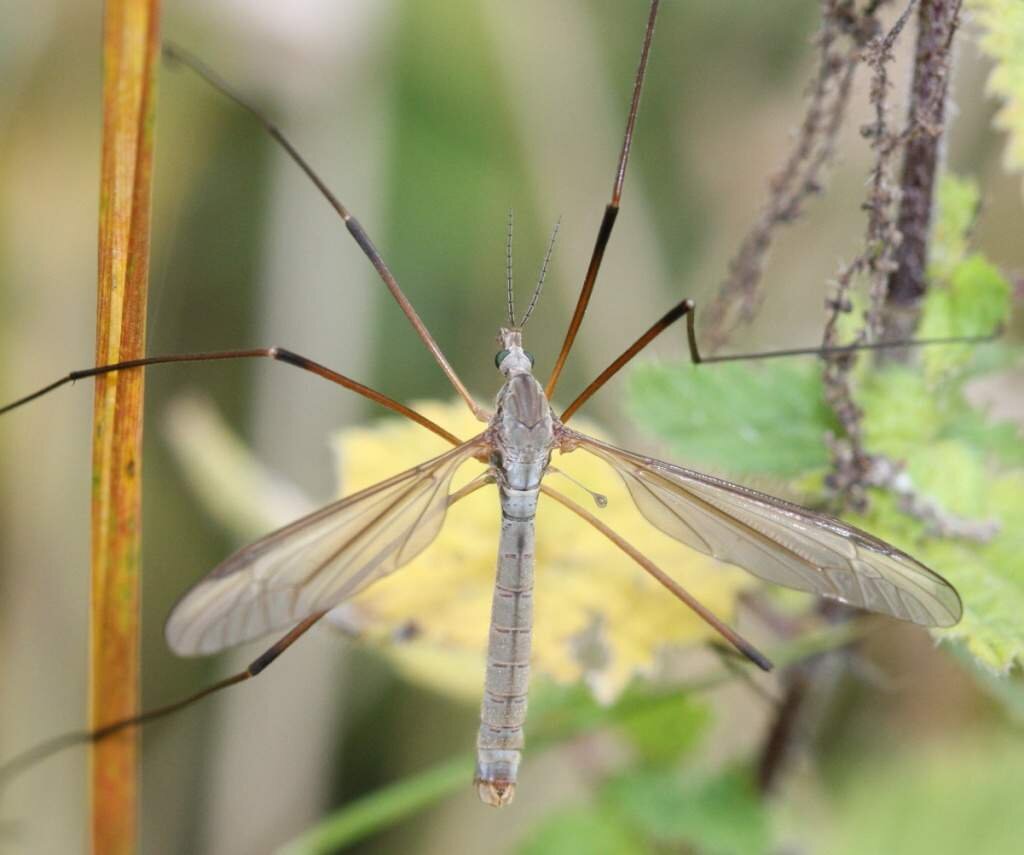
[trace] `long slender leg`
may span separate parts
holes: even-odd
[[[0,766],[0,788],[25,771],[51,756],[67,748],[99,741],[131,727],[141,726],[179,711],[222,690],[246,681],[262,672],[325,615],[328,611],[320,611],[306,618],[255,659],[243,670],[220,680],[192,694],[171,703],[143,711],[135,716],[112,722],[95,730],[72,731],[47,740],[14,756]],[[490,473],[483,473],[449,496],[448,507],[494,481]]]
[[[477,404],[451,365],[404,293],[363,227],[328,187],[325,182],[285,136],[282,131],[242,97],[216,73],[196,57],[173,43],[164,43],[163,54],[169,60],[186,66],[212,87],[254,117],[308,177],[342,219],[350,234],[371,263],[387,288],[457,392],[463,399],[477,418],[487,421],[487,412]]]
[[[635,79],[624,139],[616,171],[611,200],[605,209],[581,291],[560,352],[546,387],[546,396],[551,399],[587,309],[605,251],[618,213],[641,94],[660,0],[652,0],[637,73]]]
[[[684,299],[665,314],[591,382],[564,411],[559,418],[564,424],[577,410],[648,344],[681,317],[694,311],[695,305],[692,300]]]
[[[781,702],[760,682],[753,675],[747,668],[743,667],[743,657],[733,648],[718,641],[711,641],[707,646],[716,656],[722,664],[724,668],[745,685],[756,696],[769,706],[777,708]]]
[[[948,344],[980,343],[993,340],[1001,334],[1001,329],[979,336],[964,336],[865,343],[827,347],[816,347],[704,357],[699,351],[695,331],[696,304],[691,300],[685,299],[668,311],[591,382],[564,411],[560,418],[564,424],[571,416],[646,346],[676,321],[685,316],[689,353],[694,364],[704,364],[806,355],[826,356],[848,354],[864,350],[877,350],[900,347],[913,347]]]
[[[764,671],[771,671],[773,667],[772,663],[750,643],[725,624],[697,600],[679,584],[621,536],[584,508],[563,494],[542,484],[541,491],[586,521],[610,540],[714,629],[744,656]]]
[[[687,315],[687,336],[691,359],[696,364],[704,364],[805,355],[823,356],[848,354],[863,351],[871,351],[902,347],[915,347],[954,344],[982,343],[994,340],[1002,334],[1002,328],[998,327],[989,334],[970,336],[957,336],[873,342],[825,347],[811,347],[704,357],[699,352],[695,332],[695,305]]]
[[[135,716],[115,721],[96,729],[69,732],[43,742],[16,755],[0,766],[0,786],[9,782],[23,772],[49,757],[69,747],[98,742],[126,729],[143,725],[174,713],[222,690],[245,681],[261,673],[328,612],[321,611],[305,619],[249,664],[245,669],[208,686],[199,691],[177,701],[147,710]]]
[[[73,371],[67,375],[19,399],[0,408],[1,415],[40,397],[66,384],[79,380],[121,370],[161,364],[212,361],[253,358],[271,358],[316,374],[363,396],[421,425],[454,445],[458,445],[461,440],[423,415],[377,391],[296,353],[280,347],[155,356]]]

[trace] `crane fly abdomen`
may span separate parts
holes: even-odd
[[[512,801],[524,738],[523,726],[526,719],[533,609],[534,519],[538,490],[512,491],[509,498],[502,489],[502,522],[488,646],[484,694],[481,706],[481,722],[477,742],[478,756],[475,778],[480,799],[496,808]]]

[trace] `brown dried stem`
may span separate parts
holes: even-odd
[[[96,364],[140,358],[145,351],[146,285],[148,280],[155,68],[159,58],[159,0],[108,0],[105,10],[103,52],[104,68]],[[98,377],[95,389],[93,452],[91,624],[90,629],[90,728],[137,713],[139,689],[139,557],[141,513],[142,370]],[[91,851],[119,855],[135,852],[137,833],[137,740],[134,732],[125,732],[95,746],[91,755]]]
[[[864,247],[855,259],[838,273],[835,295],[829,300],[823,347],[836,346],[839,315],[851,311],[850,291],[857,278],[867,277],[869,302],[863,325],[854,338],[854,345],[886,338],[910,338],[914,331],[926,285],[924,275],[930,225],[934,177],[940,148],[951,51],[961,0],[922,0],[918,12],[919,27],[910,111],[905,127],[897,132],[888,126],[889,67],[893,46],[914,9],[911,1],[886,36],[872,41],[866,46],[865,59],[873,71],[870,94],[876,120],[862,130],[876,152],[864,208],[868,214]],[[959,520],[938,509],[933,502],[915,493],[897,463],[866,451],[861,430],[862,413],[854,400],[849,379],[855,356],[827,357],[824,375],[826,397],[842,426],[842,438],[829,438],[834,468],[829,483],[841,498],[860,510],[866,506],[866,486],[882,487],[896,493],[905,511],[927,522],[934,532],[982,540],[992,537],[992,524]],[[902,148],[905,154],[900,185],[893,183],[894,158]],[[901,295],[894,297],[893,282],[903,282]]]
[[[860,129],[877,153],[870,177],[868,195],[863,207],[867,214],[864,246],[856,257],[842,268],[837,278],[834,296],[827,303],[828,311],[822,343],[824,348],[838,345],[838,324],[841,315],[851,311],[850,291],[858,277],[867,276],[869,284],[869,303],[862,328],[855,336],[853,345],[877,339],[888,277],[894,268],[894,254],[900,238],[894,217],[894,204],[899,192],[892,182],[893,161],[904,135],[893,132],[888,125],[889,66],[893,58],[893,48],[913,9],[912,0],[885,37],[873,37],[864,48],[864,59],[872,70],[870,100],[874,108],[874,121]],[[864,484],[874,460],[864,447],[861,426],[862,412],[853,399],[849,375],[855,360],[854,354],[826,357],[824,373],[825,395],[843,430],[842,438],[832,440],[833,471],[829,486],[855,507],[865,506]]]
[[[919,29],[910,113],[905,129],[897,133],[888,127],[889,66],[894,45],[914,9],[911,0],[888,33],[865,42],[863,57],[872,70],[870,100],[874,108],[874,121],[861,130],[876,152],[864,208],[868,214],[864,245],[858,256],[838,273],[835,294],[828,302],[823,347],[837,346],[839,316],[852,310],[850,292],[856,280],[867,278],[870,300],[863,325],[852,343],[874,342],[885,329],[886,340],[911,337],[916,326],[920,300],[925,290],[924,274],[934,178],[940,145],[950,50],[961,0],[922,0],[919,10]],[[992,524],[958,520],[918,494],[899,464],[865,450],[861,428],[862,413],[854,401],[849,381],[855,355],[826,356],[824,375],[826,396],[842,427],[843,438],[829,438],[834,465],[829,484],[854,507],[864,507],[866,486],[884,487],[897,496],[904,511],[926,522],[935,534],[985,540],[995,534]],[[784,675],[785,692],[763,746],[758,769],[760,790],[768,794],[776,784],[796,743],[806,740],[808,733],[799,734],[801,721],[807,717],[806,699],[814,686],[820,692],[829,657],[822,657]],[[901,185],[893,184],[893,161],[901,148],[905,149]],[[893,287],[904,289],[896,296]],[[893,216],[898,202],[899,216]]]
[[[897,227],[903,238],[895,254],[896,268],[889,277],[883,321],[883,336],[890,341],[910,338],[916,330],[927,285],[925,279],[935,182],[941,155],[941,144],[951,65],[951,48],[959,23],[961,0],[921,0],[917,15],[918,27],[913,75],[908,112],[908,134],[900,183],[901,195]],[[907,354],[897,350],[889,358]]]
[[[816,72],[809,86],[808,104],[791,152],[780,170],[770,179],[768,200],[758,220],[744,239],[729,266],[729,274],[706,311],[706,342],[712,353],[724,344],[735,323],[746,323],[752,320],[760,304],[760,286],[767,257],[779,227],[795,222],[802,215],[806,202],[823,191],[824,176],[834,156],[836,139],[845,119],[855,70],[858,65],[862,46],[879,29],[872,10],[858,16],[844,0],[822,0],[822,25],[815,39],[819,54]]]

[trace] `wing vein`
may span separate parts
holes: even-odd
[[[463,445],[330,505],[288,525],[233,554],[188,591],[173,610],[165,632],[170,647],[182,656],[209,653],[290,625],[317,611],[330,610],[378,579],[402,567],[430,545],[440,531],[452,499],[447,491],[458,468],[487,444],[482,434]],[[459,490],[458,499],[473,491]]]
[[[620,473],[641,513],[655,527],[692,548],[749,571],[766,580],[927,626],[951,626],[959,620],[963,606],[955,589],[938,574],[900,550],[863,531],[825,515],[724,480],[633,453],[563,428],[563,449],[579,447],[600,458]]]

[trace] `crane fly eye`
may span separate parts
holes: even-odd
[[[532,353],[527,351],[523,351],[529,360],[532,369],[533,365],[534,367],[535,359]]]
[[[496,354],[495,359],[495,363],[496,367],[500,369],[500,365],[509,354],[511,352],[507,349],[503,349]]]

